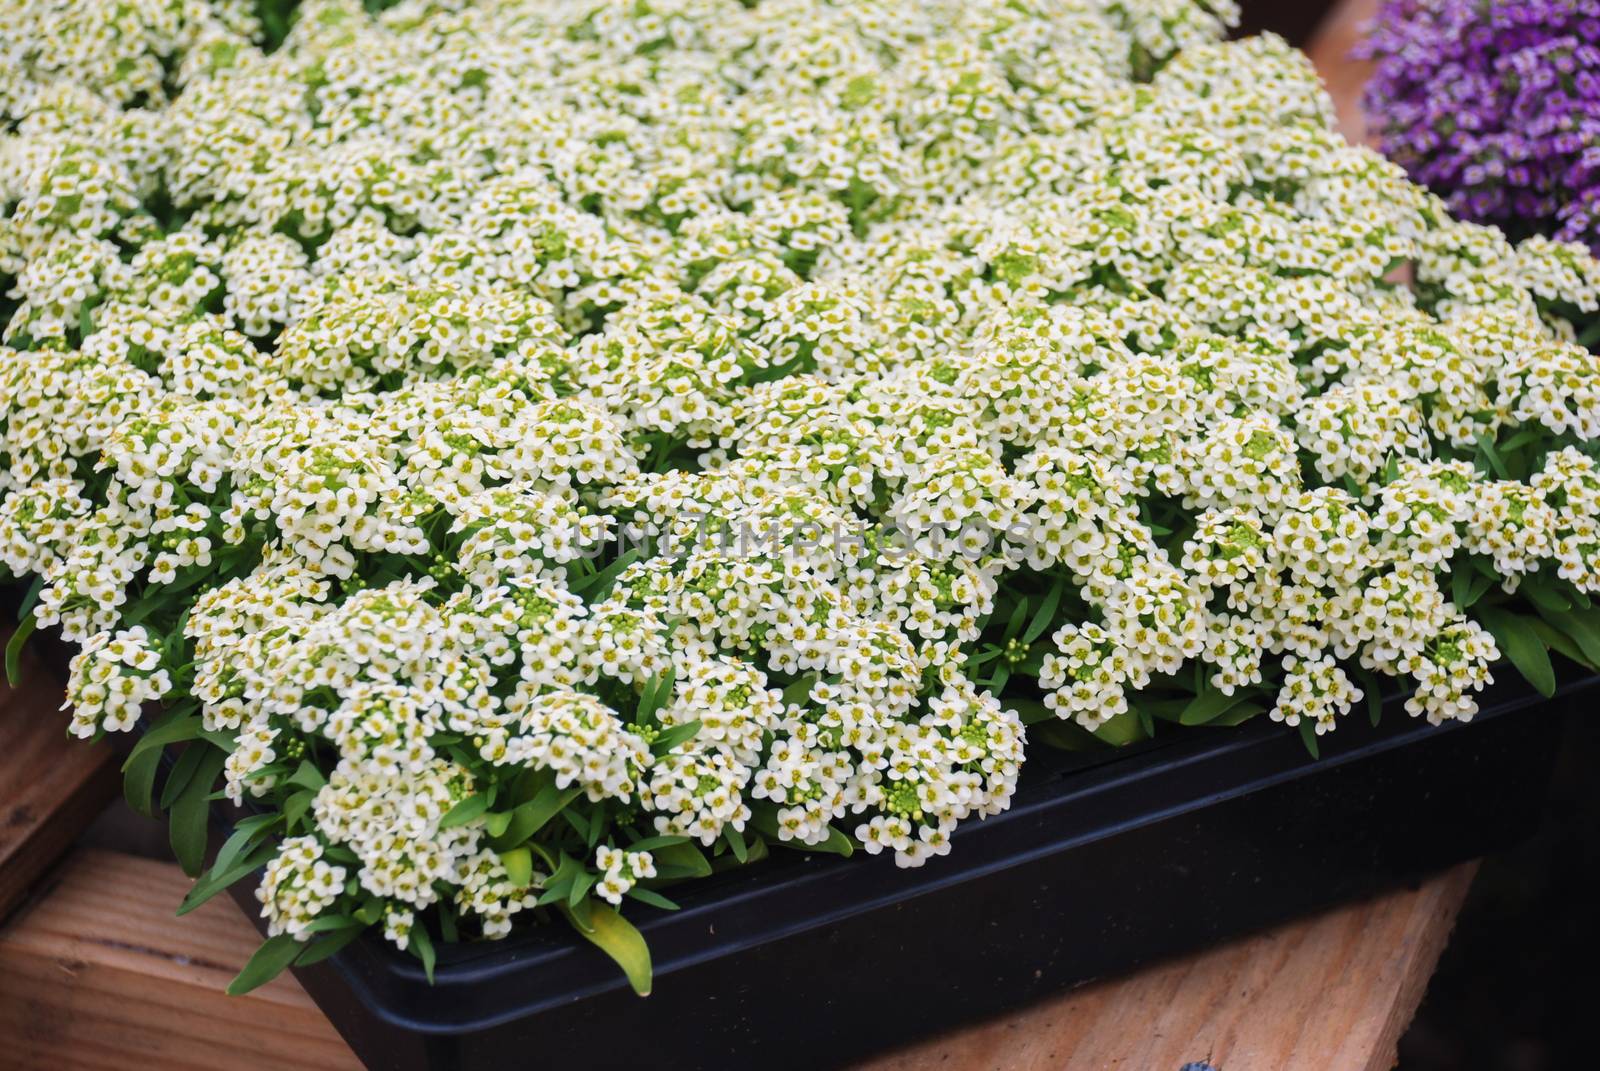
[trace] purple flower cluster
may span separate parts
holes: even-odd
[[[1501,225],[1515,239],[1535,232],[1584,243],[1600,255],[1600,0],[1385,0],[1370,36],[1359,54],[1379,61],[1366,95],[1366,108],[1386,154],[1403,165],[1413,177],[1441,194],[1458,216]]]

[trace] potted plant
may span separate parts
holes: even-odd
[[[1526,818],[1550,752],[1549,726],[1521,715],[1600,662],[1596,366],[1557,321],[1596,302],[1596,263],[1580,251],[1464,224],[1377,154],[1341,141],[1306,59],[1274,37],[1223,43],[1220,5],[770,2],[401,4],[383,12],[325,0],[298,6],[278,31],[235,4],[7,9],[0,254],[8,305],[0,372],[0,561],[29,586],[9,658],[38,626],[77,644],[66,690],[73,734],[126,739],[129,801],[170,811],[175,854],[198,879],[185,909],[237,884],[268,936],[236,990],[293,966],[370,1063],[483,1065],[513,1052],[654,1051],[687,1067],[765,1040],[771,1061],[834,1059],[1156,954],[1405,878],[1505,839]],[[822,1056],[800,1042],[821,1000],[842,1038]],[[914,1014],[865,999],[877,983],[920,988]]]

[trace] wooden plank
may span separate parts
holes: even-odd
[[[244,997],[227,997],[224,988],[259,943],[259,936],[226,895],[179,919],[173,912],[191,884],[173,864],[104,852],[80,852],[66,862],[54,887],[0,930],[0,1064],[24,1070],[160,1068],[164,1071],[284,1071],[344,1071],[361,1067],[337,1033],[293,979],[284,976]]]
[[[1420,1000],[1474,872],[1475,864],[1458,868],[1414,891],[1394,893],[1116,980],[1095,984],[1026,1010],[862,1065],[857,1071],[1098,1071],[1113,1069],[1174,1071],[1187,1061],[1208,1060],[1226,1071],[1377,1071],[1392,1066],[1396,1043]],[[69,859],[55,888],[0,933],[0,1051],[23,1068],[117,1068],[344,1069],[360,1065],[293,979],[283,978],[244,998],[229,998],[222,989],[258,943],[256,932],[224,897],[179,920],[171,914],[189,882],[170,864],[101,852],[82,852]]]
[[[1368,129],[1361,103],[1362,92],[1372,72],[1373,63],[1354,59],[1351,54],[1362,39],[1365,25],[1377,14],[1378,0],[1343,0],[1324,20],[1312,40],[1304,47],[1321,76],[1333,100],[1340,130],[1354,143],[1370,142]]]
[[[1415,890],[1391,894],[1147,970],[1124,979],[1095,984],[1033,1008],[861,1065],[860,1071],[1100,1071],[1175,1071],[1187,1062],[1204,1061],[1226,1071],[1386,1071],[1396,1063],[1396,1044],[1419,1004],[1477,867],[1475,863],[1461,866]]]
[[[5,918],[44,871],[57,860],[119,790],[120,781],[115,758],[109,745],[90,745],[67,736],[67,716],[59,711],[63,694],[61,682],[25,653],[19,685],[13,689],[0,681],[0,918]]]

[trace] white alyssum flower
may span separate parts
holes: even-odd
[[[1458,222],[1391,164],[1332,132],[1330,104],[1305,59],[1274,38],[1221,42],[1236,5],[1220,0],[575,3],[564,0],[413,4],[376,16],[355,0],[307,0],[281,43],[237,0],[10,0],[0,18],[0,564],[39,583],[33,617],[80,645],[67,691],[75,735],[127,730],[163,702],[195,701],[207,740],[228,743],[222,790],[283,820],[261,895],[271,931],[307,939],[317,918],[358,914],[413,952],[445,921],[497,938],[524,912],[580,894],[617,904],[702,853],[718,865],[757,846],[836,849],[848,838],[910,867],[947,852],[960,825],[1010,805],[1031,724],[1125,741],[1203,692],[1319,733],[1335,731],[1371,673],[1403,680],[1413,716],[1469,719],[1501,653],[1486,623],[1521,593],[1576,607],[1600,591],[1600,368],[1568,320],[1600,310],[1600,265],[1582,249]]]

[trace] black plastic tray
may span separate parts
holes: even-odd
[[[1596,681],[1585,678],[1547,702],[1517,683],[1492,689],[1473,723],[1430,727],[1388,703],[1381,728],[1371,728],[1359,709],[1322,742],[1322,759],[1311,760],[1297,733],[1265,720],[1232,730],[1189,730],[1133,750],[1076,756],[1033,752],[1011,810],[957,829],[952,853],[917,870],[897,870],[888,858],[805,856],[778,850],[769,861],[674,890],[681,912],[629,908],[653,951],[656,979],[653,996],[636,998],[612,963],[562,926],[525,927],[504,941],[445,947],[431,987],[417,962],[369,936],[323,964],[295,973],[370,1068],[500,1068],[527,1065],[676,1068],[826,1068],[1032,1001],[1080,983],[1424,877],[1450,864],[1511,845],[1536,823],[1561,732],[1558,715]],[[253,918],[259,910],[247,886],[233,890]]]

